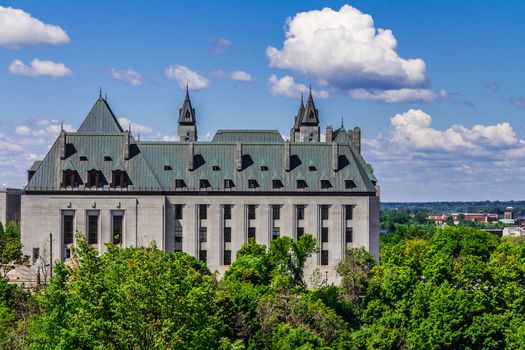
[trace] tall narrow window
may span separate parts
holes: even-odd
[[[63,219],[63,243],[64,245],[68,245],[73,243],[74,225],[74,214],[64,214]]]
[[[248,205],[248,219],[251,220],[255,220],[256,218],[256,205]]]
[[[352,243],[353,241],[353,229],[351,227],[347,227],[345,230],[345,243]]]
[[[248,230],[248,236],[249,240],[250,238],[255,239],[256,237],[256,228],[254,227],[249,227]]]
[[[93,213],[88,213],[87,222],[88,220],[87,231],[88,244],[93,245],[99,244],[98,243],[98,231],[99,217],[98,213],[95,213],[91,212]]]
[[[272,208],[272,218],[275,220],[280,220],[281,205],[273,205]]]
[[[205,250],[199,250],[199,260],[205,263],[207,263],[207,251]]]
[[[76,171],[70,170],[65,170],[64,172],[63,170],[62,187],[76,187],[78,184],[77,180]]]
[[[328,250],[321,250],[321,265],[328,265],[329,261],[329,254]]]
[[[174,239],[175,243],[182,243],[183,241],[183,229],[182,227],[178,222],[175,226]]]
[[[296,206],[297,212],[297,220],[304,220],[305,206],[303,205],[298,205]]]
[[[329,206],[327,205],[321,205],[321,220],[328,220],[329,218]]]
[[[123,213],[119,212],[117,213],[113,213],[112,220],[112,243],[118,245],[122,243],[123,235]]]
[[[353,206],[351,205],[346,205],[345,208],[345,220],[352,220],[353,218]]]
[[[328,227],[322,227],[321,230],[321,242],[324,243],[328,242]]]
[[[206,204],[203,204],[199,205],[199,219],[204,220],[208,219],[207,218],[207,206]]]
[[[179,204],[176,204],[175,207],[175,219],[177,220],[181,220],[183,217],[183,205]]]
[[[272,239],[274,239],[279,238],[280,234],[280,228],[278,227],[274,227],[272,230]]]
[[[224,227],[224,242],[226,243],[230,243],[231,241],[231,227]]]
[[[303,234],[304,236],[304,228],[302,227],[298,227],[297,230],[297,239],[299,239]]]
[[[223,263],[225,265],[231,265],[231,250],[224,250]]]
[[[112,180],[111,187],[116,188],[118,187],[123,188],[127,187],[127,175],[125,171],[118,170],[114,170],[112,173]]]
[[[102,175],[101,171],[97,170],[92,170],[88,171],[88,177],[87,186],[91,188],[97,188],[102,187]]]
[[[225,204],[223,208],[224,208],[224,219],[226,220],[230,220],[231,218],[231,213],[232,205]]]
[[[199,230],[199,241],[200,243],[204,243],[207,242],[207,227],[200,227]]]

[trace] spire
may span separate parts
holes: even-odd
[[[99,86],[99,98],[102,98],[102,93],[101,86]]]
[[[298,130],[300,126],[300,121],[301,119],[305,108],[304,103],[303,97],[303,93],[301,93],[301,102],[296,116],[295,117],[294,124],[294,128]]]
[[[186,125],[194,125],[196,122],[195,114],[195,110],[192,106],[190,98],[189,93],[188,83],[186,83],[186,92],[182,107],[179,110],[179,124]]]
[[[344,129],[344,121],[342,116],[341,119],[341,129]]]
[[[314,125],[319,126],[318,111],[315,107],[315,105],[312,94],[311,85],[309,87],[309,94],[307,102],[306,107],[304,107],[304,110],[301,117],[299,121],[299,125]]]

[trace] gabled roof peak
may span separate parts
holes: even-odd
[[[91,110],[88,114],[79,128],[77,132],[82,133],[122,133],[123,130],[108,104],[106,100],[100,95]]]

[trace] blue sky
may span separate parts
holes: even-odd
[[[525,47],[519,43],[525,31],[525,4],[521,1],[353,1],[349,2],[291,1],[153,2],[136,1],[104,2],[26,1],[0,1],[0,165],[0,185],[24,186],[26,168],[43,156],[56,137],[61,121],[72,130],[78,127],[96,99],[100,85],[117,116],[145,139],[170,139],[176,131],[177,112],[183,98],[183,81],[189,81],[201,139],[208,137],[220,128],[254,128],[277,129],[287,136],[299,103],[298,95],[311,83],[314,91],[323,133],[327,124],[338,127],[342,117],[347,128],[358,125],[362,128],[365,158],[371,163],[382,187],[382,200],[389,201],[523,199],[525,191],[525,89],[523,82]]]

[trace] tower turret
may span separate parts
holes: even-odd
[[[310,88],[309,95],[306,106],[304,106],[303,100],[301,97],[301,103],[298,114],[296,117],[294,127],[294,136],[292,139],[296,142],[319,142],[320,138],[320,130],[319,125],[318,110],[316,109],[312,94],[311,87]]]
[[[186,94],[182,106],[179,110],[179,114],[177,134],[179,141],[197,141],[197,134],[196,121],[195,110],[192,106],[191,101],[189,95],[188,85],[186,85]]]

